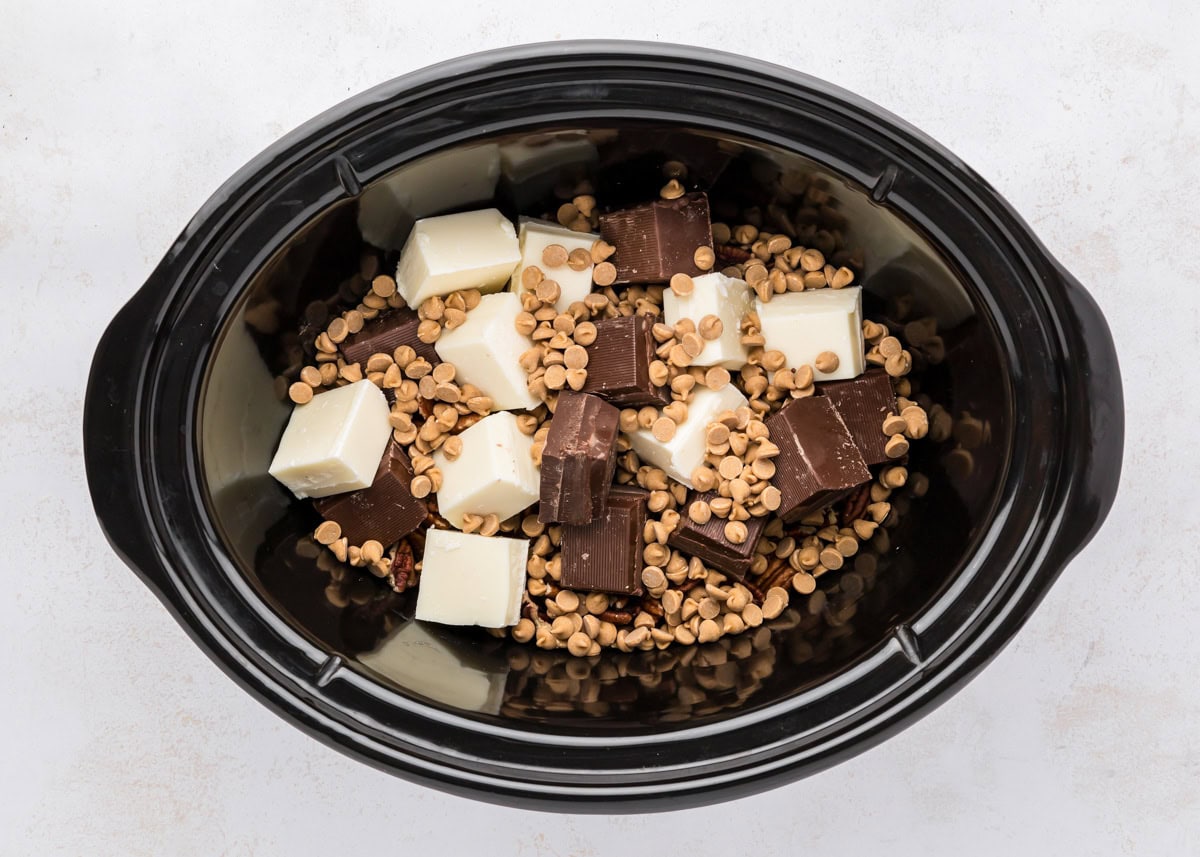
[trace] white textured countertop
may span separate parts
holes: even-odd
[[[767,0],[753,7],[711,2],[563,4],[535,0],[502,6],[446,0],[425,7],[354,0],[323,6],[274,0],[181,5],[132,0],[116,4],[6,0],[0,5],[0,286],[11,310],[5,328],[0,505],[5,535],[0,628],[0,855],[276,855],[401,853],[519,855],[764,854],[1192,854],[1200,852],[1200,561],[1197,557],[1200,400],[1194,378],[1200,322],[1200,51],[1200,16],[1194,3],[882,3],[854,0],[813,6]],[[86,492],[80,443],[83,387],[95,342],[110,317],[139,286],[191,215],[226,177],[281,134],[342,99],[387,78],[460,53],[524,41],[586,36],[632,37],[704,44],[789,65],[852,89],[914,123],[960,155],[1006,195],[1063,263],[1089,287],[1109,317],[1124,367],[1128,441],[1122,490],[1104,531],[1073,563],[1017,638],[964,692],[891,741],[824,774],[749,800],[669,815],[571,818],[502,809],[423,790],[358,764],[309,738],[245,695],[200,653],[145,587],[115,558],[99,533]]]

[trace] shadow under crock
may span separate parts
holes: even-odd
[[[590,44],[520,48],[437,67],[363,95],[296,132],[241,173],[197,217],[100,346],[88,394],[88,470],[97,510],[111,540],[218,662],[265,702],[324,740],[382,767],[449,790],[493,800],[574,811],[672,808],[747,793],[818,769],[880,740],[947,695],[1000,650],[1067,561],[1099,526],[1115,493],[1122,439],[1120,388],[1110,336],[1089,298],[1047,255],[999,197],[947,153],[871,105],[812,79],[691,49]],[[311,339],[328,316],[352,302],[362,254],[371,251],[390,269],[415,218],[493,204],[511,216],[554,211],[566,186],[590,178],[602,206],[653,196],[668,158],[686,162],[693,187],[711,192],[718,218],[737,223],[733,210],[757,205],[766,229],[779,219],[834,234],[866,290],[866,315],[894,322],[936,317],[945,353],[916,355],[919,390],[957,421],[950,438],[915,444],[910,469],[927,477],[897,499],[898,522],[869,543],[853,569],[821,578],[819,588],[762,628],[709,645],[577,659],[468,631],[412,622],[412,599],[333,561],[308,535],[319,518],[265,474],[290,409],[282,393],[311,355]],[[108,354],[117,340],[145,346],[144,361],[122,367]]]

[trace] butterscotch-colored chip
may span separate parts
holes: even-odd
[[[651,427],[651,431],[654,437],[659,441],[664,443],[670,441],[674,436],[677,429],[676,423],[668,417],[663,416],[655,420]]]
[[[814,364],[816,369],[823,373],[830,373],[836,371],[840,362],[837,354],[831,351],[823,351],[815,357]]]
[[[556,281],[549,279],[543,279],[536,287],[534,291],[538,299],[547,304],[552,304],[557,301],[561,294],[561,288]]]
[[[385,275],[378,275],[372,281],[372,291],[378,296],[386,299],[396,293],[397,285],[395,281],[391,276]]]
[[[410,493],[416,498],[423,498],[428,496],[432,490],[432,481],[426,474],[416,475],[410,484]]]
[[[711,491],[717,485],[717,476],[711,469],[705,466],[699,466],[691,473],[691,481],[696,490],[703,492]]]
[[[602,240],[597,240],[592,245],[590,254],[593,264],[599,264],[607,260],[615,252],[615,248],[610,244]]]
[[[694,282],[691,276],[684,273],[676,273],[671,278],[669,282],[669,286],[672,292],[678,296],[688,296],[694,292]]]
[[[669,200],[677,199],[685,194],[685,188],[677,179],[673,178],[660,189],[660,196],[662,199]]]
[[[694,251],[693,260],[695,266],[701,270],[707,271],[712,269],[715,263],[716,259],[714,251],[711,247],[705,246],[700,246]]]
[[[894,434],[889,439],[885,445],[885,454],[890,458],[898,458],[906,454],[910,448],[907,439],[901,434]]]
[[[531,291],[535,289],[540,282],[544,279],[544,272],[537,266],[531,265],[524,268],[521,274],[521,283],[524,289]]]
[[[593,280],[595,284],[604,287],[611,285],[616,281],[616,267],[611,263],[606,261],[596,265],[593,269]],[[585,299],[585,303],[592,307],[592,303]],[[607,299],[604,303],[600,308],[607,304]]]
[[[302,381],[298,381],[290,385],[288,391],[290,399],[295,403],[299,405],[306,404],[312,400],[314,396],[313,387]]]
[[[326,521],[317,527],[314,533],[315,540],[320,544],[327,546],[332,544],[341,538],[342,531],[340,526],[337,522],[331,521]]]
[[[574,271],[579,272],[585,270],[593,264],[590,253],[587,249],[581,248],[576,248],[568,254],[566,262],[569,268]]]
[[[716,391],[722,389],[730,383],[730,373],[723,367],[711,367],[705,372],[704,379],[705,386],[710,389]]]
[[[560,244],[554,243],[544,247],[542,254],[542,263],[549,268],[559,267],[567,263],[569,256],[568,252],[564,246]]]
[[[746,525],[739,521],[729,521],[724,528],[724,534],[727,540],[734,544],[741,544],[745,542],[748,537],[748,531]]]
[[[567,369],[582,369],[587,367],[589,360],[588,350],[579,344],[568,345],[563,354],[564,364]]]

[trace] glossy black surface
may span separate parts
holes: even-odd
[[[100,341],[89,384],[84,431],[89,485],[108,539],[215,661],[259,699],[318,738],[377,766],[446,790],[516,805],[588,811],[672,809],[745,794],[806,775],[876,743],[943,700],[1001,649],[1073,554],[1095,533],[1114,498],[1122,454],[1123,412],[1117,362],[1106,324],[1086,292],[1054,261],[1000,197],[953,156],[882,110],[825,83],[775,67],[694,49],[619,43],[554,43],[475,56],[418,72],[358,96],[290,134],[233,177],[200,211]],[[327,298],[358,264],[362,225],[378,244],[397,246],[414,217],[489,199],[513,214],[546,205],[559,178],[593,175],[620,202],[674,152],[696,160],[699,183],[720,198],[760,203],[796,171],[815,174],[847,221],[850,244],[862,247],[869,311],[938,315],[948,354],[922,375],[922,390],[954,414],[979,421],[967,467],[956,440],[922,446],[912,468],[928,474],[929,487],[875,551],[877,571],[828,579],[769,628],[700,649],[604,657],[593,663],[406,621],[408,602],[328,565],[305,537],[315,517],[264,474],[288,409],[274,398],[275,374],[287,371],[304,342],[289,339],[312,300]],[[491,189],[470,186],[471,164],[482,147],[548,131],[557,133],[563,155],[551,170],[510,167]]]

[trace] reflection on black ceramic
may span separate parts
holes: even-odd
[[[683,48],[560,44],[500,52],[421,72],[350,101],[274,146],[208,203],[102,340],[89,384],[85,431],[89,480],[98,514],[112,542],[207,651],[252,693],[314,735],[362,759],[418,781],[484,799],[575,811],[679,807],[744,794],[813,772],[886,737],[949,695],[1006,643],[1070,557],[1097,530],[1115,494],[1123,435],[1119,376],[1106,325],[1083,290],[1055,264],[1000,198],[954,158],[873,106],[817,81],[764,65]],[[414,218],[492,201],[509,215],[550,210],[561,185],[592,177],[602,203],[620,205],[657,186],[667,156],[688,161],[697,185],[736,205],[839,237],[867,290],[868,311],[899,327],[936,320],[936,336],[918,350],[920,393],[931,404],[931,442],[914,446],[912,496],[898,497],[895,527],[881,529],[851,571],[827,576],[774,623],[713,645],[577,659],[470,632],[411,622],[411,600],[334,563],[308,540],[316,516],[264,474],[288,412],[279,380],[299,370],[312,335],[338,299],[353,299],[363,265],[390,267]]]

